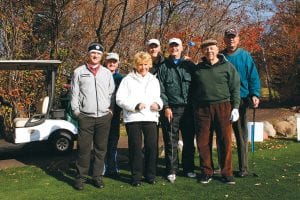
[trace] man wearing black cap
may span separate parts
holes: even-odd
[[[199,178],[199,182],[205,184],[209,183],[212,179],[213,174],[211,148],[212,145],[211,134],[214,134],[210,131],[212,128],[216,131],[219,155],[219,162],[224,183],[231,184],[235,184],[232,171],[231,122],[237,121],[239,116],[238,109],[240,100],[239,97],[240,84],[239,80],[239,76],[233,65],[225,60],[224,56],[219,53],[216,40],[209,39],[204,41],[201,45],[201,49],[204,56],[203,61],[195,67],[192,77],[192,102],[193,106],[196,136],[199,153],[200,161],[201,176]]]
[[[226,47],[222,52],[228,61],[234,65],[240,76],[240,83],[241,81],[240,91],[241,103],[239,108],[240,118],[236,123],[233,123],[233,127],[236,139],[238,152],[239,169],[238,176],[241,177],[245,177],[248,173],[248,142],[247,119],[247,111],[251,103],[253,108],[257,108],[259,104],[260,88],[260,81],[258,73],[254,62],[249,52],[241,48],[238,48],[239,42],[239,36],[237,31],[235,28],[231,28],[226,30],[224,36],[224,40]]]
[[[161,65],[158,70],[158,77],[161,87],[161,96],[164,106],[162,121],[163,138],[164,140],[166,168],[167,178],[172,184],[176,179],[176,174],[179,170],[178,150],[179,131],[180,129],[183,141],[182,162],[183,170],[186,176],[192,178],[196,177],[194,170],[194,155],[195,151],[194,144],[194,130],[190,103],[189,101],[191,77],[190,70],[194,67],[194,63],[188,60],[185,60],[182,54],[183,49],[182,42],[179,38],[171,38],[169,41],[169,49],[168,49],[170,56],[166,58],[164,64]]]
[[[106,154],[109,131],[111,123],[113,106],[114,104],[114,96],[115,86],[112,74],[107,68],[103,67],[100,63],[103,53],[103,47],[97,43],[91,43],[88,48],[88,56],[87,63],[75,69],[72,80],[71,92],[71,105],[74,115],[77,116],[79,125],[78,130],[78,156],[76,162],[77,175],[74,186],[78,190],[82,190],[85,182],[88,175],[90,163],[91,149],[93,144],[94,155],[93,164],[93,169],[92,177],[94,186],[98,188],[103,188],[104,184],[102,178],[102,173],[104,169],[104,159]]]

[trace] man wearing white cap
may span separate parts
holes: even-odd
[[[147,43],[147,52],[151,55],[152,61],[152,67],[149,72],[155,75],[156,75],[159,67],[164,61],[164,58],[162,54],[161,53],[161,48],[159,40],[155,39],[149,39]]]
[[[73,113],[78,119],[79,128],[78,129],[78,156],[76,162],[76,166],[77,174],[74,186],[76,190],[82,190],[84,187],[84,183],[87,178],[89,170],[92,144],[94,149],[94,159],[92,171],[92,177],[94,186],[98,188],[103,188],[104,184],[102,178],[102,174],[104,167],[104,160],[106,153],[109,131],[112,117],[112,113],[114,102],[114,98],[115,84],[111,72],[100,64],[104,49],[99,43],[91,43],[88,48],[88,55],[87,62],[74,70],[71,86],[71,105]]]
[[[188,60],[185,60],[182,54],[183,49],[182,42],[179,38],[173,38],[169,40],[169,46],[168,50],[170,55],[160,67],[158,71],[158,79],[160,80],[161,90],[161,98],[163,99],[164,107],[164,115],[162,118],[162,126],[165,149],[166,170],[167,174],[167,178],[172,184],[176,179],[176,174],[178,171],[178,149],[179,131],[180,129],[183,141],[182,161],[183,171],[187,177],[196,177],[194,170],[194,155],[195,151],[194,144],[194,136],[193,119],[189,99],[189,93],[191,81],[191,74],[190,70],[194,67],[194,63]]]
[[[105,165],[105,176],[113,177],[114,178],[118,178],[119,176],[119,169],[117,159],[117,147],[120,135],[120,118],[121,108],[117,105],[115,104],[114,108],[113,117],[111,121],[111,125],[109,135],[107,146],[107,151]],[[119,55],[116,53],[111,52],[113,53],[108,53],[105,59],[105,65],[111,72],[112,73],[116,88],[115,90],[117,91],[123,77],[118,71],[119,63]]]

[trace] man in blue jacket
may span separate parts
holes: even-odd
[[[260,79],[254,62],[249,52],[243,49],[238,47],[239,43],[239,37],[238,32],[235,28],[231,28],[226,30],[224,36],[224,40],[226,47],[222,53],[225,55],[226,59],[234,65],[240,76],[240,80],[241,84],[240,89],[240,93],[241,101],[239,109],[240,118],[237,122],[233,123],[233,127],[236,139],[238,152],[239,168],[238,177],[245,177],[248,173],[248,142],[247,119],[247,110],[251,104],[253,108],[257,108],[259,104],[260,90]]]

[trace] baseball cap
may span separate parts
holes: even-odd
[[[233,28],[229,28],[231,29],[227,29],[224,34],[226,36],[232,35],[236,36],[238,33],[237,29]]]
[[[151,39],[147,41],[147,44],[148,46],[152,44],[157,44],[155,45],[160,46],[160,44],[159,40],[155,39]]]
[[[102,54],[103,54],[104,48],[101,44],[94,42],[90,44],[88,48],[88,53],[95,52]]]
[[[108,53],[105,59],[108,60],[112,59],[115,60],[119,61],[119,55],[116,53],[110,52],[112,53]]]
[[[178,38],[171,38],[169,41],[169,45],[173,43],[175,43],[179,45],[182,45],[182,41]]]

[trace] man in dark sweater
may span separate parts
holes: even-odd
[[[224,56],[220,54],[217,45],[217,40],[205,40],[201,45],[201,49],[204,56],[203,61],[196,66],[192,75],[192,100],[194,108],[194,114],[195,128],[200,160],[201,176],[198,182],[205,183],[209,183],[212,179],[213,172],[211,150],[211,127],[216,131],[219,150],[221,174],[224,182],[228,184],[235,184],[232,171],[232,151],[231,147],[232,139],[231,134],[232,136],[231,122],[237,121],[239,117],[238,109],[240,101],[240,82],[238,73],[232,64],[225,60]]]
[[[190,90],[191,76],[190,72],[194,65],[191,61],[185,60],[182,54],[183,49],[182,42],[179,38],[171,38],[169,41],[169,46],[168,50],[170,55],[166,58],[164,63],[159,67],[157,75],[160,82],[161,90],[161,95],[164,105],[162,120],[162,127],[165,150],[165,155],[167,179],[172,183],[174,183],[179,169],[178,148],[179,132],[180,130],[183,142],[182,161],[182,166],[184,174],[188,177],[192,178],[196,177],[194,170],[194,155],[195,151],[194,144],[194,132],[191,107],[190,104]]]

